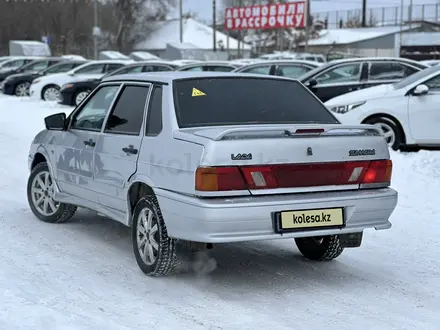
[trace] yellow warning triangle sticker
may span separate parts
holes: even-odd
[[[207,95],[203,92],[195,88],[193,88],[192,91],[192,97],[199,96],[204,96]]]

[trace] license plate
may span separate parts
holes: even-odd
[[[311,229],[320,229],[324,227],[340,227],[344,226],[344,212],[343,208],[331,208],[329,209],[301,210],[295,211],[288,211],[280,212],[278,218],[278,230],[283,231]]]

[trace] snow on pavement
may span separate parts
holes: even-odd
[[[27,155],[32,137],[44,127],[43,118],[49,114],[72,109],[57,105],[12,97],[0,97],[0,264],[0,330],[98,329],[119,330],[147,327],[154,329],[252,329],[260,327],[279,330],[319,328],[324,329],[437,329],[440,321],[440,250],[439,229],[440,153],[424,151],[411,154],[393,153],[394,168],[393,185],[399,192],[399,204],[392,218],[393,228],[385,231],[366,230],[361,248],[347,250],[333,262],[321,263],[304,260],[291,240],[223,245],[217,246],[213,252],[219,266],[209,277],[201,278],[185,275],[163,278],[148,278],[138,269],[132,251],[128,228],[88,211],[80,211],[70,222],[56,225],[39,222],[31,212],[26,201]]]

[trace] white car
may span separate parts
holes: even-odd
[[[128,64],[134,63],[134,61],[120,60],[100,60],[98,61],[90,61],[65,73],[54,74],[35,79],[32,83],[30,89],[30,94],[31,98],[40,99],[47,101],[56,101],[60,90],[61,86],[67,83],[74,82],[79,80],[98,79],[102,77],[106,74],[122,67]]]
[[[338,118],[344,124],[372,124],[380,127],[389,146],[394,150],[411,147],[436,147],[440,145],[440,66],[433,66],[416,73],[394,84],[386,84],[348,93],[328,100],[325,104]]]

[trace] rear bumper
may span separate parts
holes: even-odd
[[[288,195],[259,196],[219,199],[201,199],[182,195],[158,189],[156,193],[169,235],[175,238],[199,242],[216,243],[221,243],[260,240],[329,235],[360,232],[367,228],[384,229],[389,229],[391,225],[389,218],[397,205],[398,195],[396,191],[390,188],[372,190],[316,193]],[[307,230],[298,232],[279,234],[275,233],[271,214],[273,212],[295,210],[307,210],[334,207],[344,207],[346,223],[345,228],[331,229]]]

